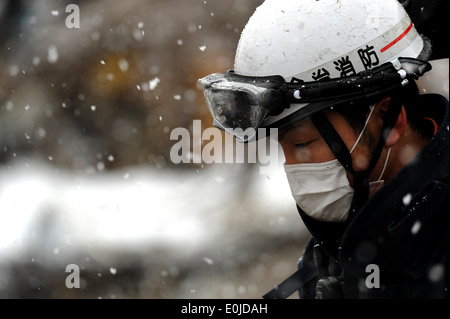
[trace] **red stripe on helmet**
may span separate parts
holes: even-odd
[[[401,34],[394,40],[390,43],[381,49],[381,53],[383,53],[391,47],[398,42],[409,33],[410,29],[411,31],[413,24],[412,21],[405,31]]]

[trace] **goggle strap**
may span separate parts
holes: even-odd
[[[339,99],[352,100],[364,97],[368,97],[378,95],[384,91],[394,89],[392,88],[400,87],[402,79],[400,75],[396,73],[390,74],[379,74],[369,78],[360,79],[356,81],[344,79],[333,80],[321,82],[315,82],[293,87],[290,83],[288,86],[288,97],[289,103],[305,103]]]
[[[416,79],[432,68],[428,62],[410,58],[400,58],[383,64],[378,67],[364,71],[354,76],[328,80],[324,81],[300,82],[296,82],[286,83],[288,103],[306,103],[334,99],[351,100],[361,98],[372,98],[386,93],[392,90],[403,86],[403,81],[407,79]],[[402,63],[409,64],[412,69],[409,73],[402,69]]]

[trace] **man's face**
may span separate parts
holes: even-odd
[[[325,141],[310,119],[306,119],[296,123],[288,128],[279,132],[279,142],[283,150],[285,156],[286,164],[309,163],[318,163],[330,161],[336,159],[330,148]],[[358,138],[357,134],[344,118],[338,113],[330,111],[326,115],[350,151]],[[354,169],[358,171],[366,169],[369,165],[370,151],[363,139],[361,139],[351,155],[352,155]],[[365,129],[370,130],[369,126]],[[349,175],[350,183],[351,179]]]

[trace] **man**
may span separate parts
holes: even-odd
[[[405,10],[397,0],[367,1],[266,0],[253,14],[241,35],[235,58],[235,69],[224,74],[214,74],[201,79],[207,102],[216,126],[235,135],[237,140],[247,142],[260,138],[262,128],[277,128],[279,140],[286,159],[285,168],[288,181],[300,215],[312,236],[299,262],[299,270],[289,278],[263,297],[268,298],[285,298],[298,289],[301,298],[447,298],[450,277],[449,259],[448,110],[448,81],[435,90],[441,94],[430,94],[418,80],[439,70],[432,70],[433,61],[427,62],[431,52],[431,41],[418,33]]]

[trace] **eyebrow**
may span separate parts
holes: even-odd
[[[306,119],[299,121],[291,124],[286,127],[281,129],[278,133],[278,137],[279,141],[282,141],[288,133],[290,131],[297,128],[301,128],[301,127],[305,126],[305,121]]]

